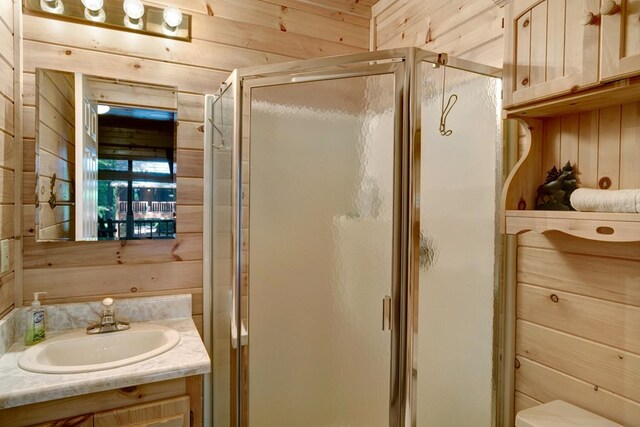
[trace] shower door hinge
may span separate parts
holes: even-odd
[[[383,298],[383,312],[382,331],[390,331],[392,328],[392,298],[388,295]]]

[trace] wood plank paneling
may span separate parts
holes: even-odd
[[[228,76],[228,72],[192,66],[139,58],[105,51],[94,51],[67,46],[53,45],[43,41],[30,41],[26,39],[23,44],[24,50],[24,71],[34,72],[37,67],[73,72],[80,72],[86,74],[110,78],[116,78],[133,81],[168,86],[177,86],[180,91],[203,94],[215,92],[219,86]],[[46,19],[40,18],[39,25],[51,26]],[[177,76],[186,76],[178,79]]]
[[[552,289],[556,289],[615,302],[634,305],[640,307],[640,261],[564,253],[559,257],[557,252],[551,250],[532,248],[518,248],[518,256],[520,261],[517,268],[517,281]]]
[[[16,149],[20,145],[16,140],[16,136],[20,137],[19,131],[20,127],[16,117],[15,101],[19,98],[19,86],[16,82],[20,69],[15,67],[20,65],[19,54],[19,41],[14,36],[14,32],[19,26],[14,24],[14,17],[19,12],[20,2],[15,3],[9,0],[1,1],[0,10],[0,239],[9,239],[9,269],[0,274],[0,318],[10,311],[14,305],[19,284],[21,280],[20,270],[16,275],[16,265],[20,265],[21,249],[16,242],[16,209],[15,201],[20,199],[15,190],[21,187],[21,176],[16,174],[16,166],[20,166],[22,156],[17,156]]]
[[[438,52],[446,52],[454,56],[502,68],[503,52],[503,9],[499,8],[490,0],[475,0],[471,1],[459,0],[431,0],[427,1],[417,0],[397,0],[388,5],[382,4],[374,9],[375,35],[375,50],[412,46]]]
[[[516,382],[519,386],[519,391],[541,402],[545,403],[553,400],[560,399],[583,408],[628,427],[640,427],[640,405],[636,402],[622,397],[594,384],[589,383],[550,368],[524,357],[518,357],[519,367],[516,371]]]
[[[1,277],[0,278],[0,314],[5,313],[9,310],[14,306],[15,294],[15,274],[12,272]],[[15,256],[15,252],[13,255]]]
[[[514,401],[515,413],[517,413],[522,410],[527,409],[534,406],[540,405],[542,402],[536,400],[520,392],[515,392],[515,397]]]
[[[4,1],[0,3],[0,19],[5,26],[9,29],[9,31],[13,33],[13,6],[12,1]]]
[[[566,255],[557,253],[557,252],[583,254],[601,257],[610,257],[640,260],[640,242],[636,242],[614,243],[591,240],[587,240],[575,237],[558,232],[549,232],[544,234],[532,233],[525,233],[518,236],[518,244],[520,248],[525,247],[544,249],[549,249],[555,251],[557,257],[562,257]]]
[[[124,294],[130,292],[134,297],[137,292],[150,293],[154,291],[202,287],[202,261],[181,261],[179,262],[106,265],[91,265],[84,267],[41,268],[25,269],[25,278],[24,291],[26,296],[46,288],[48,298],[59,300],[65,298],[95,296],[97,300],[103,295],[108,295],[112,293]]]
[[[517,318],[535,323],[627,351],[640,354],[640,308],[632,306],[550,289],[519,283],[517,289]]]
[[[152,241],[146,240],[134,240],[128,241],[124,244],[118,241],[104,241],[98,249],[93,242],[77,242],[73,245],[66,242],[37,242],[32,238],[25,238],[25,245],[24,267],[30,269],[69,267],[80,267],[84,265],[83,258],[88,250],[94,252],[95,265],[116,265],[142,263],[163,263],[175,261],[187,261],[202,260],[202,235],[198,233],[181,233],[177,239]],[[201,215],[194,215],[201,218]]]
[[[619,182],[621,188],[640,188],[640,173],[638,173],[638,162],[640,158],[640,103],[622,105],[621,127],[622,131],[621,135],[620,152],[620,175]]]
[[[24,36],[26,40],[47,40],[52,43],[76,47],[101,52],[113,52],[118,50],[123,44],[127,46],[127,56],[201,67],[222,70],[294,60],[294,57],[262,52],[195,39],[190,44],[180,41],[106,29],[67,22],[57,22],[55,30],[49,25],[40,25],[41,18],[28,15],[24,17],[25,32]],[[87,32],[91,32],[91,37],[87,37]]]
[[[589,188],[599,188],[599,183],[602,178],[609,178],[611,182],[610,189],[630,189],[640,187],[640,179],[636,168],[640,160],[640,149],[636,143],[640,138],[640,132],[637,125],[640,115],[640,103],[635,102],[597,110],[552,118],[545,120],[545,137],[543,143],[543,161],[542,168],[544,173],[554,165],[560,166],[569,161],[577,167],[579,186]]]
[[[636,401],[640,401],[640,388],[636,387],[640,380],[640,355],[627,352],[532,323],[521,320],[517,322],[517,330],[516,353],[547,366],[588,382],[602,387],[617,394]]]
[[[547,78],[546,69],[547,43],[530,43],[530,70],[529,77],[530,85],[533,86],[545,82]],[[547,2],[543,2],[535,6],[531,11],[531,20],[530,24],[532,37],[539,37],[547,32]]]
[[[579,145],[578,166],[577,170],[579,174],[579,181],[580,185],[589,188],[598,188],[597,167],[598,169],[598,149],[599,127],[599,110],[590,112],[580,113]]]
[[[6,26],[4,22],[0,22],[0,60],[3,60],[13,68],[15,62],[14,51],[13,34],[7,25]]]
[[[8,63],[4,61],[0,61],[0,95],[1,95],[13,101],[14,97],[14,83],[13,68]]]
[[[611,182],[611,189],[619,189],[620,161],[621,107],[617,106],[600,110],[600,115],[598,155],[598,180],[605,178],[609,178]]]
[[[0,167],[7,169],[14,170],[14,137],[4,132],[0,132]]]
[[[639,426],[638,409],[640,405],[640,340],[640,309],[637,305],[640,300],[640,242],[616,243],[585,240],[555,232],[542,234],[531,232],[518,236],[517,278],[519,282],[517,290],[517,313],[516,350],[520,367],[516,372],[516,408],[522,394],[543,403],[557,399],[562,399],[625,425]],[[595,121],[588,118],[589,126]],[[581,143],[580,154],[584,151]]]

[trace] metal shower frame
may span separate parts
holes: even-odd
[[[250,94],[252,88],[315,81],[383,74],[395,74],[394,95],[395,114],[394,123],[394,171],[392,296],[393,300],[391,342],[389,427],[412,427],[416,425],[417,346],[418,283],[420,226],[419,217],[421,138],[421,95],[418,80],[420,63],[426,62],[439,66],[445,66],[501,79],[502,70],[492,67],[415,48],[403,48],[289,62],[234,70],[213,98],[217,99],[230,90],[234,96],[232,164],[232,200],[233,209],[232,238],[233,256],[232,279],[232,312],[236,318],[236,336],[241,337],[242,318],[241,305],[242,273],[241,269],[242,243],[242,173],[244,117],[250,117]],[[204,239],[205,256],[204,267],[204,327],[205,345],[212,355],[212,245],[213,197],[210,189],[205,192]],[[205,189],[213,182],[212,164],[214,147],[205,142]],[[236,400],[236,420],[241,420],[244,395],[240,386],[231,398]],[[236,372],[232,372],[232,378],[240,379],[241,359],[242,352],[236,351]],[[205,382],[205,403],[211,400],[211,379]],[[211,419],[211,408],[206,408],[204,417]],[[213,136],[205,132],[205,141]]]

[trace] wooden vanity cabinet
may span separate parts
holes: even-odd
[[[33,425],[32,427],[190,427],[189,396],[185,395],[173,398],[136,405],[123,408],[81,415]]]
[[[600,0],[516,0],[505,6],[505,21],[506,45],[504,72],[504,108],[580,90],[598,84],[598,70],[600,30],[599,19]]]
[[[66,398],[23,406],[0,410],[0,426],[5,427],[154,427],[186,427],[202,425],[201,388],[192,386],[201,382],[201,376],[196,376],[128,387]]]
[[[603,0],[600,11],[601,15],[601,64],[600,73],[602,81],[609,81],[636,75],[640,72],[640,0]]]
[[[93,414],[93,427],[150,427],[154,426],[173,427],[190,427],[189,400],[187,395],[124,408],[100,412]]]

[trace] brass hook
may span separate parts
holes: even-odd
[[[54,173],[51,179],[50,188],[50,197],[48,202],[52,210],[53,209],[57,206],[57,197],[55,193],[55,184],[57,177],[55,173]]]

